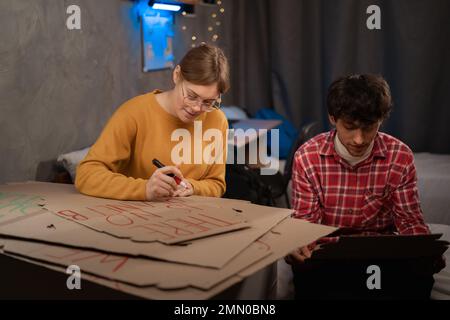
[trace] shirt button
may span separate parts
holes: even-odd
[[[349,209],[348,212],[349,214],[353,214],[353,210],[351,209]]]

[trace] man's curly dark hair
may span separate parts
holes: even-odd
[[[339,78],[332,83],[329,88],[327,98],[327,102],[328,114],[334,117],[335,120],[341,119],[348,122],[357,123],[362,127],[371,125],[388,117],[392,107],[392,100],[389,86],[385,80],[381,76],[370,74],[364,74],[360,75],[352,75]]]

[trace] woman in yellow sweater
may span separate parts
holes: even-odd
[[[221,95],[229,89],[229,69],[226,57],[219,48],[207,45],[202,45],[190,50],[173,71],[174,88],[164,92],[157,90],[131,99],[118,108],[85,158],[78,166],[75,183],[76,188],[82,193],[93,196],[116,199],[135,200],[154,200],[167,197],[196,195],[221,197],[225,191],[226,133],[229,125],[224,114],[220,109]],[[203,132],[209,129],[218,129],[222,135],[221,161],[199,163],[194,160],[194,146],[200,146],[202,151],[211,142],[202,140],[203,133],[199,136],[197,131],[200,126]],[[190,140],[185,145],[191,146],[191,161],[175,165],[172,151],[181,143],[174,138],[176,132],[189,132]],[[155,167],[152,163],[152,159],[157,159],[166,166],[162,168]],[[167,174],[173,174],[184,182],[179,185]]]

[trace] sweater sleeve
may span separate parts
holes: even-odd
[[[81,162],[77,168],[75,183],[76,188],[83,194],[100,197],[125,200],[145,200],[145,192],[147,180],[128,177],[121,173],[123,169],[129,161],[132,147],[136,134],[137,126],[134,118],[120,107],[114,114],[106,125],[97,141],[91,148],[85,159]]]
[[[190,178],[187,179],[193,187],[195,196],[196,195],[214,197],[221,197],[225,193],[226,189],[225,175],[227,154],[227,136],[228,122],[224,115],[222,122],[220,126],[222,134],[222,153],[216,156],[217,161],[209,166],[207,173],[202,179],[197,180]],[[220,158],[223,161],[219,161]]]

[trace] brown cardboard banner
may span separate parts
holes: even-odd
[[[251,227],[239,231],[239,238],[232,232],[193,241],[187,245],[179,246],[168,246],[157,242],[147,243],[134,242],[129,239],[120,239],[62,218],[40,208],[40,206],[35,206],[35,210],[41,210],[28,216],[24,215],[19,223],[8,224],[0,228],[0,234],[46,242],[103,251],[118,254],[149,257],[169,261],[216,268],[221,268],[236,255],[282,220],[291,214],[291,210],[254,205],[244,201],[202,197],[188,197],[195,205],[200,206],[206,203],[212,206],[218,206],[217,203],[235,209],[236,214],[243,216],[248,222]],[[71,193],[72,188],[58,184],[32,183],[23,183],[4,186],[0,186],[0,192],[41,192],[46,194],[51,199],[59,195],[63,198],[67,193]],[[92,206],[103,203],[104,199],[88,197],[87,202]],[[0,209],[0,215],[5,209],[9,212],[9,208]],[[63,191],[56,191],[60,187]]]
[[[195,293],[190,297],[191,292],[186,290],[202,289],[206,291],[213,290],[209,296],[216,294],[215,287],[228,282],[233,285],[235,277],[243,279],[276,261],[298,247],[306,245],[336,230],[336,228],[313,224],[297,219],[287,218],[242,252],[223,268],[218,270],[198,267],[188,267],[175,263],[163,262],[145,259],[137,259],[104,254],[84,250],[70,249],[60,246],[39,244],[30,242],[6,239],[0,239],[5,253],[32,259],[37,262],[50,263],[54,265],[67,267],[74,264],[79,266],[83,275],[86,273],[114,283],[120,283],[132,289],[130,293],[143,296],[145,290],[151,287],[153,294],[151,298],[158,299],[172,299],[169,293],[179,297],[181,291],[172,290],[178,288],[187,294],[181,298],[188,299],[195,299]]]

